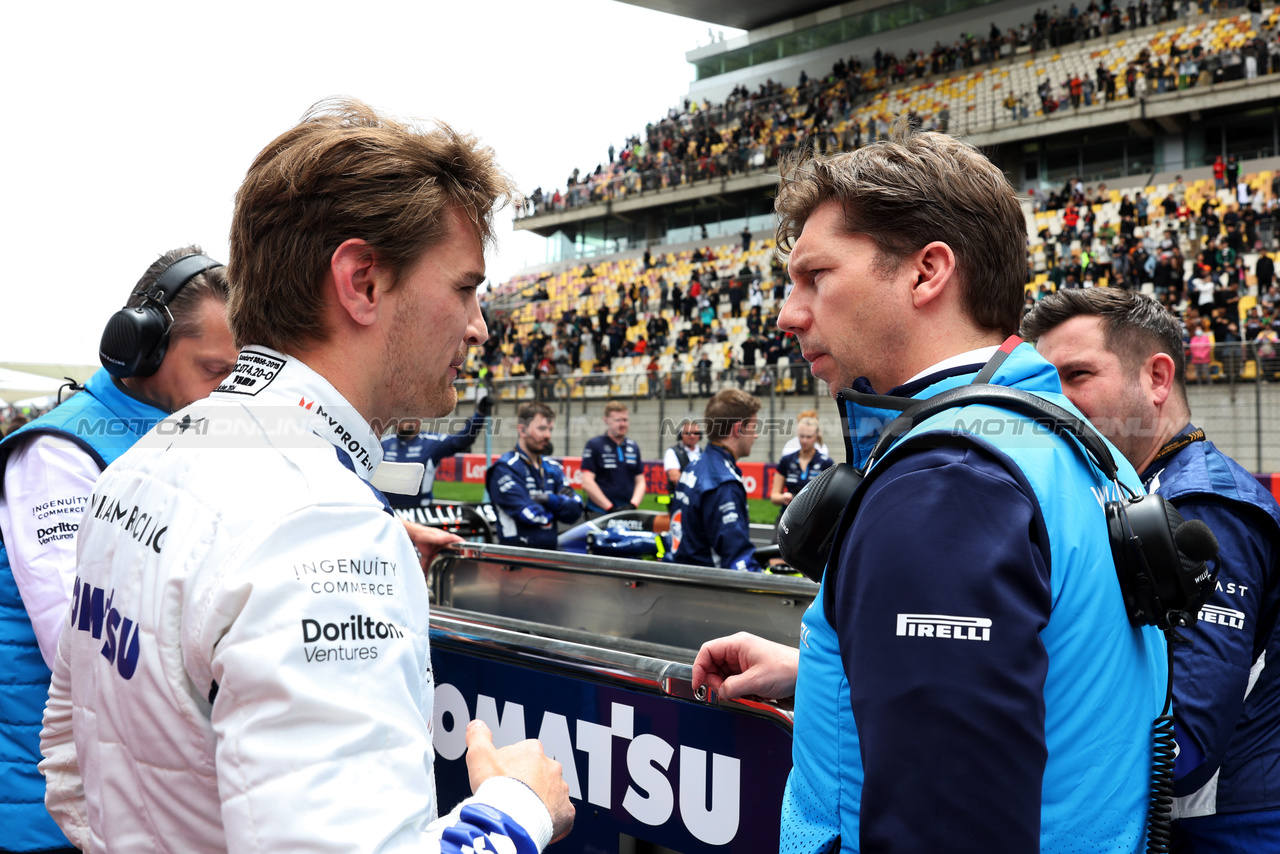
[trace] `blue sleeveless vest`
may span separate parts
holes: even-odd
[[[1050,542],[1052,615],[1039,636],[1051,662],[1044,687],[1046,760],[1041,801],[1041,852],[1137,852],[1143,845],[1152,762],[1152,724],[1162,707],[1167,676],[1165,644],[1157,629],[1131,627],[1125,616],[1099,493],[1112,500],[1116,489],[1088,464],[1073,440],[1033,429],[1032,422],[1008,410],[974,404],[933,415],[897,441],[933,432],[970,434],[973,442],[1012,462],[1022,471],[1038,502]],[[801,854],[860,850],[860,801],[864,778],[858,732],[836,631],[825,610],[827,577],[803,619],[793,750],[793,767],[783,800],[781,850]],[[1061,393],[1056,371],[1026,344],[1018,346],[990,380],[993,384],[1024,389],[1078,414]],[[861,467],[884,426],[900,413],[846,404],[848,461]],[[914,396],[922,399],[971,382],[973,373],[942,377]],[[1141,481],[1117,451],[1121,479],[1141,494]],[[874,467],[892,465],[896,453],[891,449]],[[975,425],[1001,425],[1002,436]]]
[[[32,626],[20,596],[4,545],[0,541],[0,648],[4,649],[5,665],[0,671],[0,845],[4,850],[26,852],[68,847],[69,843],[44,807],[45,782],[36,765],[40,761],[39,736],[51,675],[41,655]],[[100,368],[85,385],[85,390],[0,441],[0,490],[8,457],[20,439],[39,434],[57,435],[78,443],[103,469],[135,444],[156,422],[167,416],[163,411],[130,397],[115,386],[109,374]]]

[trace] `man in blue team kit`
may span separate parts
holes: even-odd
[[[582,500],[567,482],[562,465],[549,457],[555,417],[554,411],[544,403],[532,402],[521,405],[517,414],[518,447],[496,460],[485,475],[490,498],[498,512],[500,544],[555,549],[557,545],[557,522],[571,523],[577,520],[583,509]]]
[[[725,389],[713,396],[705,408],[704,419],[709,438],[708,447],[694,464],[680,476],[672,506],[671,530],[674,562],[757,572],[761,569],[756,560],[754,546],[751,542],[746,491],[736,460],[749,454],[758,434],[757,413],[762,405],[757,398],[739,389]]]
[[[444,459],[469,450],[484,427],[485,420],[492,412],[492,398],[486,395],[477,402],[475,413],[457,433],[422,433],[420,419],[404,419],[399,423],[397,433],[382,440],[384,462],[419,463],[424,464],[424,476],[418,496],[391,493],[387,497],[393,507],[416,507],[432,504],[434,478],[438,466]]]
[[[594,513],[606,513],[637,508],[644,495],[646,486],[643,461],[638,443],[626,437],[629,422],[627,406],[619,401],[611,400],[605,404],[604,413],[606,433],[589,440],[585,445],[582,456],[582,484],[587,500],[587,508]]]
[[[805,854],[834,851],[1102,852],[1132,854],[1143,847],[1152,773],[1153,721],[1161,713],[1166,685],[1165,646],[1155,627],[1135,628],[1127,619],[1100,500],[1117,489],[1090,464],[1074,438],[1038,429],[1023,415],[981,404],[942,410],[906,433],[873,466],[845,510],[844,535],[832,548],[819,594],[804,615],[799,651],[743,633],[704,644],[694,664],[693,682],[726,696],[794,697],[793,767],[783,802],[781,850]],[[1025,391],[1070,409],[1052,366],[1016,337],[1024,296],[1025,220],[1016,195],[999,170],[972,147],[944,134],[901,132],[851,153],[796,161],[786,167],[776,201],[779,240],[794,286],[777,322],[796,337],[813,373],[841,395],[848,462],[861,467],[884,425],[913,403],[980,379]],[[1132,489],[1141,489],[1135,471],[1120,459],[1119,477]]]
[[[1280,851],[1280,788],[1276,784],[1275,763],[1280,751],[1280,675],[1266,664],[1280,656],[1277,611],[1280,606],[1280,507],[1251,474],[1215,447],[1191,421],[1185,389],[1185,361],[1179,322],[1156,301],[1131,291],[1102,288],[1062,292],[1042,300],[1023,322],[1023,334],[1058,368],[1065,393],[1137,468],[1148,490],[1170,501],[1186,519],[1202,519],[1218,537],[1220,566],[1217,587],[1193,628],[1180,630],[1192,643],[1174,645],[1174,716],[1179,751],[1175,766],[1178,850],[1197,853]]]

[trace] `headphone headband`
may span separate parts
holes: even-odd
[[[199,274],[225,265],[203,254],[195,253],[181,257],[169,266],[147,290],[140,292],[148,301],[167,307],[186,283]]]

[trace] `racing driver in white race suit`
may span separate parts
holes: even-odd
[[[381,466],[380,429],[401,417],[439,417],[457,402],[452,383],[467,348],[487,338],[477,299],[493,207],[511,192],[490,151],[442,126],[422,129],[383,118],[357,101],[320,105],[258,155],[238,193],[232,229],[228,320],[241,350],[236,370],[212,396],[172,415],[111,466],[97,483],[80,532],[77,584],[57,655],[42,741],[48,809],[71,841],[84,851],[274,852],[418,851],[535,853],[570,830],[574,815],[560,767],[532,740],[497,749],[485,724],[472,722],[465,732],[473,797],[438,819],[433,776],[433,686],[428,645],[428,594],[412,544],[374,484],[414,494],[420,465]],[[465,722],[435,719],[434,732],[456,735]]]

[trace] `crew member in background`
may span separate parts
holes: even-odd
[[[1280,606],[1280,507],[1251,474],[1218,449],[1193,425],[1185,391],[1185,360],[1179,322],[1155,300],[1131,291],[1102,288],[1085,291],[1064,291],[1041,300],[1023,322],[1022,332],[1059,371],[1065,393],[1138,470],[1148,491],[1166,498],[1187,519],[1201,519],[1213,530],[1219,545],[1218,585],[1193,628],[1178,630],[1192,642],[1174,645],[1173,712],[1179,749],[1175,770],[1177,852],[1280,851],[1280,790],[1276,777],[1276,758],[1280,753],[1280,671],[1271,663],[1280,661],[1277,610]]]
[[[779,462],[771,485],[770,500],[779,507],[779,517],[795,496],[808,482],[833,465],[834,461],[817,447],[821,442],[820,426],[817,417],[799,417],[797,421],[796,436],[799,446],[798,450],[783,455]]]
[[[490,499],[497,509],[499,525],[499,543],[554,550],[557,545],[557,522],[572,523],[583,513],[583,501],[567,482],[563,466],[550,457],[555,419],[555,412],[545,403],[530,402],[521,405],[517,413],[517,446],[492,464],[486,473],[486,484]]]
[[[395,435],[382,439],[384,462],[420,463],[424,465],[424,476],[418,496],[390,493],[387,497],[392,506],[399,508],[423,506],[432,503],[434,478],[439,464],[450,456],[468,451],[484,428],[485,420],[492,413],[493,401],[482,386],[479,392],[483,396],[477,401],[475,413],[457,433],[421,433],[421,420],[410,418],[401,420]]]
[[[173,411],[208,395],[234,368],[237,354],[226,319],[227,288],[224,265],[203,255],[197,245],[169,251],[152,263],[138,282],[115,325],[136,317],[153,316],[150,336],[121,353],[119,340],[104,341],[103,365],[75,396],[0,442],[0,590],[0,642],[6,650],[7,665],[0,670],[0,730],[7,745],[1,764],[0,851],[49,851],[68,847],[68,841],[44,808],[45,780],[38,770],[41,721],[57,647],[76,574],[76,535],[87,500],[102,470],[136,442],[148,429]],[[147,295],[171,267],[174,274],[163,282],[164,295]]]
[[[672,511],[671,530],[674,562],[757,572],[761,571],[750,536],[750,525],[746,490],[736,461],[749,454],[758,434],[759,399],[739,389],[725,389],[712,396],[705,408],[704,423],[707,427],[709,444],[699,460],[680,476]]]
[[[686,470],[702,456],[702,450],[699,444],[702,436],[702,430],[699,424],[691,420],[682,425],[679,442],[667,449],[664,455],[664,467],[668,484],[668,492],[674,496],[681,473]]]
[[[582,486],[587,498],[587,509],[597,514],[638,508],[646,490],[644,467],[639,446],[635,441],[627,438],[629,416],[627,406],[616,399],[606,403],[603,416],[606,427],[606,433],[589,440],[583,450],[581,466]]]
[[[799,450],[800,444],[797,436],[793,435],[784,444],[780,452],[780,458]],[[805,409],[796,414],[797,423],[800,419],[809,418],[817,419],[819,414],[816,409]],[[820,433],[818,440],[814,446],[820,454],[830,457],[831,455],[829,448],[822,439]]]

